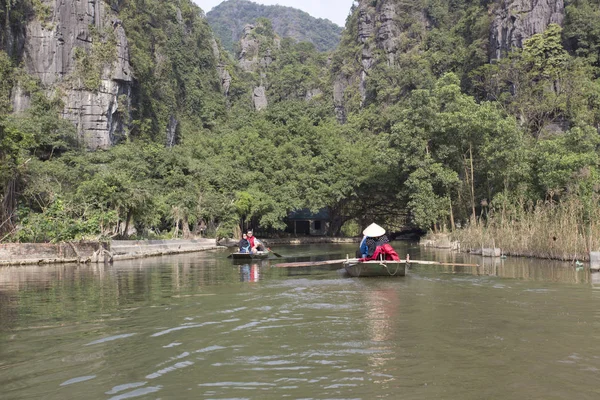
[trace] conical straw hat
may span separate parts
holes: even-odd
[[[378,225],[374,223],[373,223],[363,230],[363,234],[366,236],[371,237],[378,237],[384,234],[385,234],[385,229]]]

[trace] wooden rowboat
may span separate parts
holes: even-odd
[[[348,259],[343,262],[343,266],[347,274],[354,277],[402,276],[406,276],[407,260],[391,261],[384,260],[364,261],[360,261],[357,259]]]
[[[268,251],[261,252],[260,251],[256,253],[239,253],[241,252],[231,253],[229,257],[227,258],[232,258],[234,260],[257,260],[266,259],[270,256]]]

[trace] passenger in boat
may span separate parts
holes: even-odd
[[[251,249],[251,246],[246,233],[243,233],[242,238],[239,243],[239,252],[242,253],[250,253]]]
[[[248,240],[250,244],[250,248],[252,253],[256,254],[257,252],[261,251],[261,252],[265,250],[265,248],[261,241],[253,236],[253,231],[248,229],[247,234]]]
[[[368,257],[368,251],[367,240],[370,238],[364,234],[363,238],[360,243],[359,248],[356,253],[356,257],[359,258]]]
[[[363,261],[374,260],[380,259],[385,260],[399,260],[399,256],[389,243],[389,239],[385,233],[385,229],[374,223],[366,228],[363,232],[364,237],[360,247],[360,251],[362,256],[359,260]]]

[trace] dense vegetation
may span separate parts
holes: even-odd
[[[362,48],[357,39],[358,17],[356,9],[349,18],[339,48],[332,54],[318,53],[316,46],[287,39],[277,41],[268,22],[253,34],[261,42],[260,57],[268,53],[273,61],[252,72],[243,72],[223,53],[215,59],[209,29],[198,8],[187,1],[178,1],[184,23],[179,20],[177,10],[151,0],[121,1],[123,23],[129,35],[132,61],[138,81],[133,125],[128,140],[108,151],[87,153],[74,144],[72,129],[59,118],[60,99],[46,97],[5,52],[0,52],[0,185],[3,205],[0,225],[3,240],[42,241],[104,236],[125,235],[133,225],[140,236],[189,234],[204,221],[213,235],[231,236],[243,222],[273,230],[283,229],[286,215],[292,210],[329,208],[332,219],[329,234],[356,234],[359,225],[375,220],[395,230],[408,225],[424,229],[473,225],[486,221],[504,228],[535,214],[538,221],[555,218],[571,223],[583,246],[592,247],[600,233],[591,222],[596,219],[600,187],[599,161],[600,91],[599,72],[600,20],[598,0],[578,0],[568,4],[563,28],[553,24],[495,63],[487,62],[491,4],[469,0],[404,4],[408,16],[421,6],[430,20],[425,26],[420,18],[406,18],[407,37],[392,66],[378,49],[365,83],[365,98],[361,99],[355,77],[360,72]],[[10,94],[16,81],[25,82],[33,95],[33,107],[24,115],[11,116]],[[344,75],[351,84],[345,95],[346,124],[337,123],[332,97],[333,80]],[[254,112],[251,89],[259,84],[265,86],[270,105],[266,111]],[[222,96],[215,70],[218,62],[225,64],[233,79],[228,96]],[[165,127],[171,115],[181,121],[176,143],[165,147]]]
[[[272,6],[261,5],[247,0],[226,0],[207,13],[206,17],[215,34],[219,38],[223,48],[232,54],[236,53],[245,25],[250,24],[255,24],[259,18],[267,18],[272,21],[274,32],[282,38],[290,38],[300,42],[308,42],[313,44],[318,51],[331,51],[339,44],[342,28],[328,20],[314,18],[307,13],[294,8],[276,5]]]

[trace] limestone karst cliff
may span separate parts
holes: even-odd
[[[32,15],[25,21],[21,36],[15,39],[23,44],[17,47],[26,72],[38,78],[45,90],[61,89],[64,106],[63,116],[74,123],[80,137],[89,149],[106,148],[119,141],[126,132],[129,121],[133,75],[129,59],[129,48],[126,34],[118,17],[103,0],[74,1],[47,0],[42,3],[47,9],[47,15]],[[13,101],[14,111],[19,112],[27,108],[29,101],[27,93],[18,89],[14,91]],[[102,60],[98,55],[101,45],[106,50]],[[82,64],[91,62],[93,57],[96,65],[87,67]]]
[[[259,25],[258,26],[247,24],[244,29],[244,33],[240,41],[240,52],[238,58],[239,65],[243,71],[251,73],[257,73],[259,77],[258,85],[254,87],[253,91],[252,100],[254,106],[257,111],[263,110],[268,106],[268,102],[265,87],[267,83],[267,71],[273,60],[272,52],[275,52],[280,47],[280,39],[272,31],[271,27]]]
[[[467,0],[454,2],[379,0],[359,0],[353,7],[339,47],[327,62],[326,83],[291,67],[296,60],[277,60],[282,40],[275,33],[275,27],[262,22],[246,26],[239,44],[239,50],[233,61],[215,38],[202,11],[189,0],[168,1],[44,0],[27,0],[14,6],[12,19],[7,5],[15,2],[0,1],[8,13],[0,22],[1,48],[22,64],[26,72],[36,77],[47,92],[59,93],[64,103],[63,116],[75,125],[81,141],[90,149],[107,148],[131,135],[147,137],[171,146],[180,140],[183,120],[189,119],[191,125],[210,128],[219,115],[224,115],[231,87],[256,110],[264,109],[272,99],[311,98],[326,95],[333,102],[338,119],[343,122],[348,114],[369,105],[397,101],[402,95],[451,70],[466,80],[469,72],[500,57],[552,23],[562,24],[565,17],[563,0],[509,0],[485,2]],[[13,111],[20,112],[30,107],[30,99],[25,87],[17,84],[12,91]],[[432,68],[418,68],[424,58]],[[275,76],[279,72],[287,74],[285,79]],[[243,96],[239,87],[248,86]],[[234,74],[235,68],[247,75]],[[283,79],[296,80],[293,85]]]
[[[404,67],[412,69],[419,58],[427,58],[435,51],[435,55],[427,62],[431,65],[446,65],[440,71],[449,67],[460,73],[497,59],[512,49],[521,47],[525,40],[542,31],[551,23],[562,24],[565,17],[563,0],[502,0],[486,3],[468,1],[451,3],[445,2],[432,3],[423,1],[407,2],[396,0],[359,0],[355,7],[342,36],[341,44],[336,52],[332,71],[334,104],[338,120],[344,121],[348,112],[364,106],[369,100],[370,93],[377,90],[370,80],[375,71],[386,70],[389,77],[394,70],[401,75]],[[463,57],[462,61],[452,65],[456,57]],[[407,84],[406,90],[411,90],[418,86]]]
[[[123,140],[129,135],[146,136],[170,145],[178,141],[180,122],[187,118],[198,118],[206,124],[222,111],[230,80],[218,46],[199,7],[188,0],[165,2],[133,0],[128,2],[99,0],[28,0],[14,4],[10,2],[5,5],[5,17],[0,22],[0,49],[7,53],[31,76],[37,79],[42,89],[50,96],[58,95],[64,104],[63,117],[75,125],[81,143],[89,149],[106,149]],[[19,113],[30,107],[30,93],[18,82],[12,90],[13,111]]]
[[[565,15],[564,4],[563,0],[511,0],[501,2],[494,13],[494,20],[491,28],[490,37],[490,57],[493,59],[499,59],[507,52],[514,48],[522,47],[524,41],[535,34],[543,32],[549,24],[553,23],[562,25]]]

